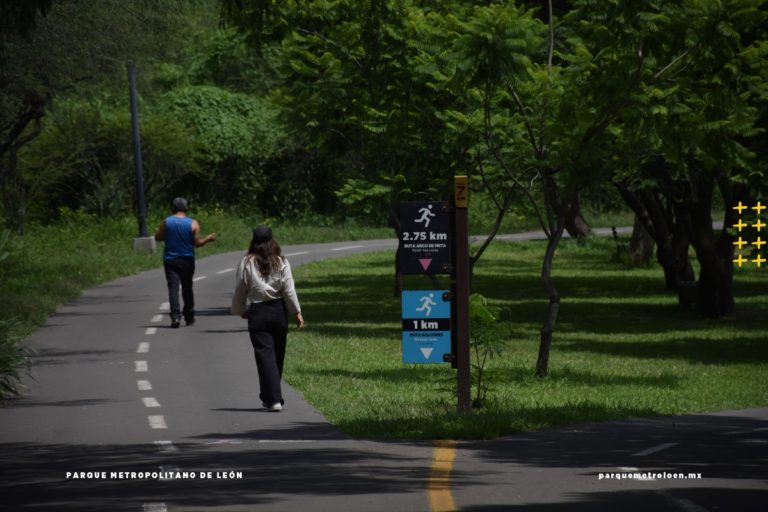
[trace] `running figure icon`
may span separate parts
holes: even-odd
[[[424,227],[428,229],[432,216],[433,218],[436,214],[431,211],[433,206],[432,204],[429,204],[428,207],[424,207],[418,210],[420,215],[421,213],[421,217],[414,220],[417,223],[424,223]]]
[[[426,311],[426,316],[430,316],[432,309],[432,307],[438,304],[431,299],[434,297],[434,293],[430,293],[428,296],[424,296],[419,299],[422,304],[419,308],[416,308],[416,311]]]

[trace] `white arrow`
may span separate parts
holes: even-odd
[[[430,356],[433,351],[433,348],[420,348],[420,350],[426,359],[429,359]]]

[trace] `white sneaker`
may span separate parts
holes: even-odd
[[[278,412],[282,411],[282,407],[281,403],[278,402],[268,407],[269,410],[273,412]]]

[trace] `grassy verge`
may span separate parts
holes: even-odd
[[[716,321],[704,319],[693,311],[681,311],[665,288],[659,268],[628,269],[611,261],[613,241],[603,238],[581,246],[564,240],[556,258],[555,279],[563,298],[551,357],[549,378],[541,380],[533,378],[540,323],[546,305],[538,276],[543,243],[496,243],[478,265],[472,291],[483,293],[494,307],[503,308],[510,323],[511,341],[509,350],[490,364],[492,388],[485,406],[467,416],[455,413],[455,372],[446,365],[406,365],[401,363],[400,300],[392,296],[392,255],[387,253],[346,258],[342,266],[337,261],[312,263],[296,269],[297,284],[308,327],[304,333],[291,333],[285,378],[334,423],[351,434],[375,438],[490,438],[518,431],[579,422],[762,406],[768,405],[768,276],[764,269],[736,271],[737,312],[733,316]],[[416,277],[405,286],[410,289],[432,289],[430,281]]]

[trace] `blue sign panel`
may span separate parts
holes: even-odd
[[[451,304],[450,299],[447,295],[450,290],[424,290],[418,291],[410,290],[402,292],[402,319],[429,318],[450,318],[450,308]]]
[[[450,317],[451,303],[448,290],[424,290],[420,291],[402,291],[403,363],[444,363],[443,355],[451,352],[451,334]]]

